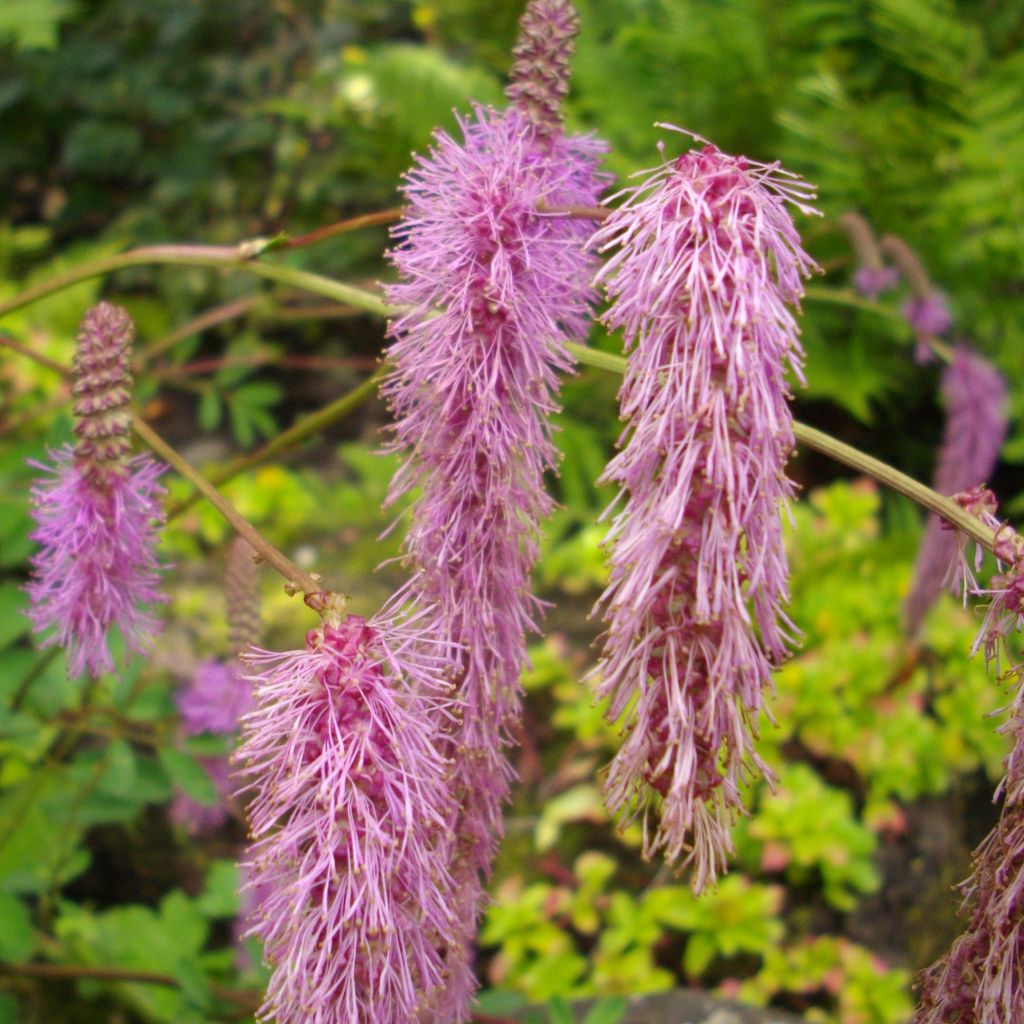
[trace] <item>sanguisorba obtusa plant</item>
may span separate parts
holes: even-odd
[[[391,287],[391,369],[384,390],[396,417],[392,444],[403,460],[391,494],[420,489],[403,552],[413,575],[394,601],[370,620],[346,613],[349,604],[263,539],[212,486],[128,408],[130,321],[106,303],[87,313],[74,362],[76,447],[55,454],[56,470],[33,491],[39,551],[29,587],[34,625],[67,649],[72,673],[113,670],[106,634],[116,624],[135,650],[156,630],[146,606],[158,602],[159,463],[127,454],[131,428],[200,490],[320,617],[302,649],[279,654],[251,647],[241,656],[256,692],[239,757],[253,841],[244,864],[253,934],[261,938],[272,978],[259,1017],[287,1024],[448,1024],[467,1020],[473,991],[472,944],[511,777],[506,755],[519,724],[519,677],[540,606],[528,587],[542,520],[552,506],[542,475],[556,464],[548,417],[556,407],[558,379],[588,331],[599,251],[612,253],[597,276],[612,300],[604,322],[623,331],[629,356],[622,389],[623,445],[603,477],[622,490],[609,535],[610,584],[599,605],[607,622],[598,685],[628,733],[605,788],[612,811],[646,821],[646,850],[692,866],[698,890],[723,871],[744,778],[765,768],[754,749],[754,719],[796,632],[785,616],[787,565],[781,542],[782,516],[793,489],[784,469],[795,439],[785,374],[802,372],[795,308],[814,264],[802,249],[789,209],[811,214],[812,189],[797,177],[703,143],[660,165],[611,210],[594,207],[604,187],[599,141],[565,132],[560,115],[577,16],[568,0],[532,0],[524,15],[506,111],[479,107],[460,123],[462,140],[441,133],[405,179],[406,211],[391,256],[402,280]],[[968,931],[924,979],[920,1024],[1002,1024],[1019,1018],[1024,991],[1024,672],[1006,644],[1024,625],[1024,541],[996,521],[988,492],[976,489],[956,504],[805,426],[803,439],[913,496],[996,554],[1001,570],[988,590],[962,565],[967,590],[990,604],[978,645],[1018,688],[1008,729],[1017,744],[1006,763],[1001,822],[977,852],[974,875],[964,887]],[[182,701],[187,730],[232,729],[246,699],[217,701],[240,692],[238,673],[211,672]],[[974,374],[961,390],[990,407],[968,427],[952,392],[949,445],[973,430],[991,447],[1002,422],[1002,383],[957,352],[953,372]],[[899,243],[883,242],[920,300],[908,313],[926,355],[932,334],[949,326],[944,303]],[[250,270],[268,247],[227,251],[184,246],[172,259]],[[866,268],[859,287],[872,295],[892,281],[862,223],[850,222]],[[341,285],[276,264],[269,276],[337,298]],[[607,220],[588,244],[592,220]]]

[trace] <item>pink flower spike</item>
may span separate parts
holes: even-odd
[[[998,823],[974,852],[972,875],[959,887],[963,897],[961,912],[968,920],[965,930],[945,956],[925,970],[919,978],[920,1002],[913,1024],[1004,1024],[1018,1021],[1024,1001],[1024,683],[1024,668],[1018,656],[1019,644],[1007,642],[1024,628],[1024,538],[1004,527],[1001,545],[1006,555],[1017,555],[1011,569],[996,576],[988,589],[972,591],[990,602],[972,653],[983,648],[987,662],[1001,679],[1013,681],[1017,688],[1009,721],[999,730],[1012,736],[1013,747],[1004,764],[1005,773],[994,797],[1002,802]]]
[[[190,683],[176,695],[176,703],[181,717],[183,730],[186,735],[197,735],[205,733],[220,735],[232,735],[239,726],[242,718],[253,707],[252,686],[243,676],[239,664],[233,661],[225,663],[212,658],[201,664]]]
[[[451,940],[454,922],[448,894],[446,830],[452,814],[447,779],[449,764],[439,753],[435,724],[447,718],[447,686],[441,676],[447,661],[428,652],[436,649],[415,622],[401,627],[383,617],[368,621],[353,615],[342,621],[337,617],[309,635],[306,649],[282,654],[253,650],[244,657],[255,671],[257,709],[245,720],[246,741],[238,756],[255,795],[250,808],[252,844],[243,870],[254,902],[249,933],[261,939],[272,974],[261,1017],[283,1024],[409,1024],[446,979],[442,951]]]
[[[891,266],[884,266],[876,268],[865,266],[861,266],[855,273],[853,279],[854,286],[858,293],[872,300],[878,299],[879,295],[896,287],[899,282],[900,277],[898,268]]]
[[[142,652],[159,629],[158,619],[145,607],[167,600],[160,592],[160,568],[155,552],[163,513],[161,501],[165,492],[158,480],[165,468],[143,453],[126,464],[124,475],[111,476],[102,490],[85,475],[71,447],[50,452],[54,466],[36,465],[50,475],[36,482],[32,489],[32,514],[37,526],[31,536],[42,548],[32,559],[33,577],[27,588],[31,603],[29,614],[36,632],[53,631],[41,641],[43,648],[57,643],[67,651],[69,674],[79,677],[84,671],[94,676],[115,669],[107,641],[110,628],[117,626],[129,651]]]
[[[882,293],[896,287],[901,277],[899,267],[885,264],[880,247],[869,222],[861,215],[852,210],[840,216],[840,222],[847,233],[856,255],[858,266],[853,276],[853,283],[856,290],[865,297],[874,300]]]
[[[991,363],[964,346],[957,346],[949,367],[943,372],[941,388],[946,408],[946,425],[935,472],[934,487],[940,494],[951,496],[990,478],[1008,428],[1008,392],[1006,382]],[[913,584],[904,604],[904,627],[909,636],[917,633],[928,611],[941,592],[945,581],[953,574],[958,552],[957,535],[933,514],[928,520],[915,568]]]
[[[707,144],[658,167],[633,188],[592,239],[596,248],[615,251],[600,274],[613,301],[605,323],[623,328],[629,360],[620,396],[626,443],[602,477],[622,489],[608,539],[611,583],[599,603],[609,627],[597,672],[613,720],[624,719],[629,733],[610,767],[605,789],[610,811],[645,820],[645,851],[692,864],[696,889],[714,880],[731,846],[727,825],[743,809],[739,786],[754,771],[769,774],[754,750],[756,721],[773,668],[786,657],[793,629],[781,608],[789,596],[780,516],[793,489],[783,470],[793,443],[786,368],[800,378],[798,329],[790,308],[803,294],[802,278],[816,268],[801,247],[787,205],[812,214],[810,186],[775,166],[732,157]]]
[[[73,384],[76,444],[50,453],[54,465],[35,464],[48,475],[34,484],[31,492],[35,529],[31,536],[42,548],[32,559],[33,575],[27,589],[31,604],[29,614],[36,632],[52,631],[41,645],[60,644],[67,652],[69,672],[76,677],[86,671],[94,676],[114,668],[107,642],[109,628],[117,626],[129,651],[141,652],[158,628],[157,620],[145,607],[165,600],[159,590],[160,574],[155,549],[164,517],[161,502],[164,492],[158,480],[165,468],[145,454],[129,458],[130,414],[127,409],[131,380],[129,370],[134,329],[125,311],[102,302],[87,312],[77,341]]]
[[[944,334],[952,326],[952,318],[947,300],[943,293],[936,290],[926,296],[908,298],[902,307],[903,315],[918,336]]]
[[[543,207],[594,205],[605,183],[597,164],[604,147],[594,140],[535,125],[522,109],[496,112],[478,107],[473,117],[461,122],[462,142],[438,132],[432,152],[417,161],[403,186],[408,214],[395,231],[396,245],[391,255],[402,281],[388,288],[388,301],[407,310],[391,324],[393,370],[384,387],[395,417],[393,449],[404,457],[389,498],[421,488],[404,548],[413,574],[406,593],[431,613],[433,635],[447,638],[461,648],[451,672],[459,687],[460,721],[449,730],[447,751],[455,762],[451,787],[459,808],[450,824],[453,901],[458,903],[460,938],[446,956],[451,978],[432,1011],[441,1022],[465,1019],[474,985],[469,952],[484,898],[484,885],[502,829],[502,808],[512,773],[504,749],[514,738],[520,718],[519,676],[526,660],[526,633],[535,628],[542,606],[530,593],[530,574],[537,555],[540,524],[552,508],[542,477],[557,464],[549,417],[557,408],[558,375],[572,367],[564,342],[585,337],[591,321],[593,257],[584,250],[590,228],[581,221],[543,212]]]

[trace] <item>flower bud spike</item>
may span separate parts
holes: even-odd
[[[258,642],[261,629],[261,597],[259,589],[259,570],[254,551],[244,539],[236,536],[230,544],[225,575],[225,592],[229,650],[235,657],[248,647]]]
[[[123,461],[130,451],[131,414],[128,409],[133,381],[130,373],[134,326],[127,313],[117,306],[103,302],[89,310],[83,319],[73,359],[73,409],[76,420],[74,432],[78,440],[75,446],[75,455],[83,475],[101,487],[109,474],[124,472]]]
[[[508,99],[534,123],[540,136],[548,136],[560,132],[563,119],[562,104],[569,90],[570,60],[575,49],[574,41],[579,31],[579,18],[573,4],[567,0],[530,0],[520,21],[520,31],[512,52],[515,59],[505,93]]]

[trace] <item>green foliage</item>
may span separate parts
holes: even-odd
[[[179,988],[129,983],[118,984],[126,1002],[143,1015],[146,1020],[174,1024],[196,1024],[205,1020],[214,1003],[204,965],[203,952],[211,924],[195,902],[178,890],[167,894],[156,909],[138,905],[129,905],[94,914],[77,904],[62,903],[55,925],[55,934],[72,957],[82,964],[171,974],[179,981]]]
[[[17,49],[52,49],[56,46],[58,30],[61,22],[74,8],[70,0],[7,0],[0,12],[0,46],[11,41]]]
[[[785,995],[826,1000],[827,1008],[815,1007],[807,1011],[805,1018],[810,1024],[907,1024],[913,1008],[908,992],[909,972],[891,969],[862,947],[844,940],[820,938],[797,945],[772,948],[766,951],[764,967],[755,977],[737,986],[727,986],[725,991],[761,1005]]]
[[[32,921],[29,909],[22,899],[8,892],[0,891],[0,960],[17,963],[26,960],[33,949],[34,943]]]
[[[785,928],[778,916],[783,893],[778,887],[760,885],[738,875],[726,877],[716,889],[698,898],[685,886],[658,886],[647,890],[638,900],[626,890],[606,888],[617,869],[614,860],[596,851],[589,851],[577,858],[572,888],[538,882],[523,886],[514,879],[499,887],[480,939],[501,948],[495,960],[494,980],[523,992],[530,1000],[544,1000],[556,992],[565,996],[633,994],[666,990],[674,985],[674,973],[658,962],[655,950],[674,934],[686,936],[680,965],[690,978],[702,977],[714,961],[729,961],[740,955],[764,956],[782,937]],[[587,959],[580,956],[576,936],[595,935],[596,943]]]
[[[694,978],[703,975],[715,957],[731,958],[742,952],[763,956],[782,938],[784,927],[777,917],[782,905],[782,891],[779,887],[755,884],[738,875],[729,875],[705,896],[697,897],[688,887],[666,886],[647,891],[642,902],[643,910],[660,923],[688,934],[683,963],[687,975]]]
[[[981,766],[994,773],[1007,747],[985,715],[1003,706],[1003,695],[987,676],[982,659],[966,660],[978,623],[947,599],[940,601],[926,625],[925,638],[942,657],[927,665],[909,660],[899,629],[902,602],[910,580],[911,537],[879,534],[879,495],[872,485],[835,485],[796,508],[797,531],[790,546],[794,597],[791,614],[805,632],[802,651],[779,672],[776,714],[782,731],[767,734],[772,744],[794,738],[819,757],[841,757],[859,771],[868,788],[868,802],[874,806],[894,796],[906,801],[949,788],[953,772],[967,772]]]
[[[856,818],[850,793],[827,786],[811,768],[803,764],[788,764],[782,770],[775,793],[762,792],[752,820],[742,823],[737,839],[742,862],[769,871],[784,871],[787,881],[796,886],[803,886],[819,876],[825,899],[839,910],[851,910],[860,896],[876,891],[881,881],[873,860],[876,846],[875,835]]]
[[[586,961],[575,949],[571,937],[551,919],[567,906],[567,893],[542,883],[535,883],[522,888],[510,884],[501,888],[489,910],[480,937],[483,943],[500,945],[501,950],[495,971],[495,980],[515,986],[531,999],[543,1001],[555,995],[569,996],[585,992],[577,985],[586,968]]]

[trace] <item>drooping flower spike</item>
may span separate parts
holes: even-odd
[[[798,303],[813,263],[803,251],[788,206],[812,214],[810,186],[776,166],[728,156],[708,143],[651,171],[596,233],[592,244],[602,250],[617,249],[599,273],[613,302],[604,321],[624,330],[629,361],[619,399],[626,430],[623,449],[609,465],[602,480],[620,486],[619,509],[609,532],[610,585],[599,602],[608,626],[597,674],[613,720],[625,719],[626,739],[610,767],[605,790],[610,810],[626,817],[643,816],[646,852],[693,864],[696,888],[714,880],[730,847],[728,823],[742,808],[739,785],[754,769],[768,774],[753,747],[757,716],[774,667],[786,657],[791,628],[782,610],[789,593],[780,514],[793,489],[784,468],[793,443],[786,368],[801,376],[797,325],[788,304]]]
[[[974,852],[972,875],[959,887],[963,898],[961,912],[967,919],[967,928],[946,954],[919,977],[920,1000],[913,1024],[1002,1024],[1019,1019],[1024,1000],[1024,665],[1009,643],[1024,630],[1024,538],[996,520],[991,492],[981,489],[958,496],[958,503],[997,529],[996,553],[1002,567],[987,588],[979,588],[967,566],[964,577],[972,595],[988,600],[985,618],[971,653],[981,650],[1001,681],[1016,689],[1006,725],[1002,728],[1014,745],[1004,764],[1006,770],[994,798],[1003,802],[998,823]]]
[[[938,457],[933,487],[942,495],[952,496],[990,478],[1008,428],[1008,392],[1006,382],[991,363],[965,346],[958,346],[954,351],[951,363],[942,373],[941,388],[946,408],[946,426]],[[931,515],[928,521],[915,567],[913,584],[904,604],[904,628],[909,636],[917,633],[929,609],[940,594],[957,556],[957,539],[954,531],[943,524],[937,516]]]
[[[105,302],[88,310],[79,332],[73,367],[73,386],[76,444],[51,452],[52,464],[38,466],[47,474],[32,487],[32,514],[37,526],[31,536],[42,548],[32,559],[33,573],[27,588],[34,630],[46,633],[42,646],[59,644],[66,650],[70,675],[98,674],[115,668],[108,645],[109,630],[116,625],[130,651],[141,652],[159,625],[149,606],[161,602],[159,565],[155,551],[159,528],[163,521],[161,475],[165,468],[146,453],[130,458],[130,363],[134,329],[126,311]]]
[[[250,934],[260,938],[272,973],[260,1018],[285,1024],[410,1024],[446,981],[443,952],[453,940],[454,914],[449,898],[446,833],[452,817],[447,776],[449,765],[440,751],[436,727],[450,715],[443,649],[423,630],[423,621],[396,622],[387,610],[371,620],[343,613],[343,602],[334,601],[320,628],[309,633],[305,650],[280,654],[252,649],[243,658],[255,671],[256,710],[245,720],[246,741],[238,756],[255,795],[250,806],[252,844],[244,870],[251,908]]]
[[[483,902],[482,884],[493,859],[511,772],[504,749],[517,731],[520,714],[519,676],[525,661],[526,633],[534,628],[540,606],[528,589],[541,523],[552,507],[542,477],[557,462],[548,419],[556,407],[559,374],[572,368],[564,341],[584,338],[591,320],[593,259],[584,249],[589,230],[583,222],[543,212],[545,207],[595,204],[607,180],[597,169],[604,146],[590,137],[564,134],[558,107],[565,91],[576,14],[565,0],[533,0],[524,16],[510,96],[515,105],[503,112],[480,108],[460,122],[461,140],[439,132],[430,153],[416,162],[403,187],[408,213],[396,230],[392,259],[402,280],[388,289],[388,301],[407,310],[391,324],[393,372],[383,388],[395,416],[393,447],[404,459],[391,488],[391,498],[421,487],[404,550],[414,575],[406,593],[433,610],[436,633],[461,646],[453,674],[458,686],[461,720],[451,732],[448,749],[455,762],[452,784],[459,810],[452,824],[452,870],[462,927],[461,948],[449,951],[451,980],[435,1013],[440,1021],[464,1018],[473,986],[468,950]]]

